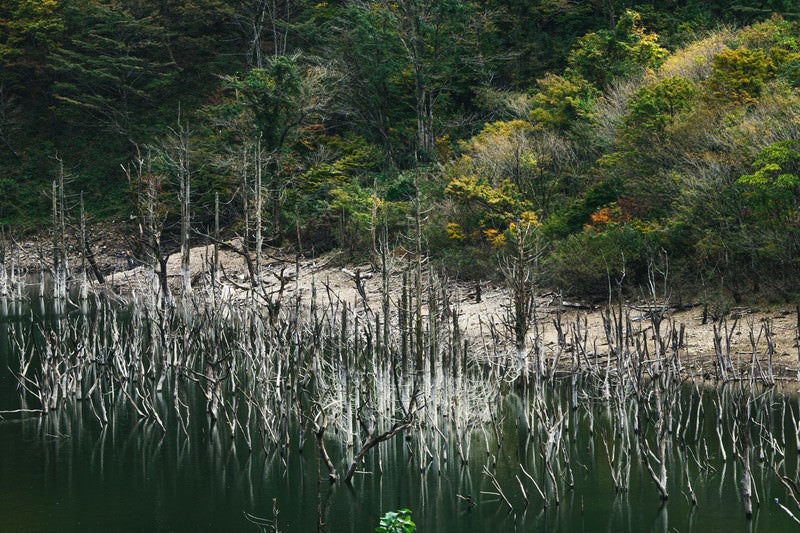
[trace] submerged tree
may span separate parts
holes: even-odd
[[[523,212],[516,221],[511,223],[506,233],[509,246],[507,251],[500,256],[500,267],[510,292],[512,303],[506,325],[513,333],[517,356],[525,361],[525,371],[527,377],[527,362],[528,350],[527,337],[532,325],[538,328],[536,317],[536,295],[537,277],[539,273],[539,262],[544,251],[539,222],[534,212]],[[534,333],[538,343],[539,330]]]

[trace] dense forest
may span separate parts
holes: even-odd
[[[584,297],[601,297],[624,286],[630,292],[659,280],[675,298],[789,300],[800,294],[800,11],[793,0],[642,1],[400,0],[393,1],[216,0],[5,0],[0,7],[0,224],[8,237],[47,227],[57,199],[75,221],[82,203],[93,221],[127,227],[135,254],[176,251],[182,233],[196,240],[242,236],[246,247],[281,246],[309,255],[340,249],[344,257],[364,259],[379,245],[414,253],[423,246],[431,261],[454,279],[495,277],[509,256],[535,263],[539,284]]]

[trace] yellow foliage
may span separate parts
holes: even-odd
[[[446,161],[451,159],[452,155],[451,140],[448,134],[441,137],[438,137],[435,141],[435,151],[440,161]]]
[[[519,216],[516,221],[511,222],[509,225],[509,231],[512,233],[522,232],[538,225],[538,218],[533,211],[524,211]]]
[[[532,211],[525,211],[519,215],[520,221],[525,224],[532,226],[538,225],[538,218],[536,214]]]
[[[484,236],[486,240],[493,248],[498,249],[504,246],[506,241],[505,235],[497,229],[488,229],[483,231]]]
[[[446,227],[446,231],[448,238],[453,240],[462,241],[466,238],[461,227],[458,223],[449,222]]]

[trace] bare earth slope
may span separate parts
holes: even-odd
[[[800,318],[793,305],[733,308],[716,321],[705,315],[702,304],[683,309],[670,308],[664,313],[661,328],[662,336],[672,325],[677,330],[684,329],[682,358],[687,370],[700,374],[712,371],[716,357],[715,330],[723,347],[729,343],[732,363],[751,366],[753,351],[764,365],[771,349],[776,377],[797,378],[800,361],[798,338]],[[261,274],[265,295],[288,300],[298,293],[307,304],[314,293],[320,304],[347,304],[353,308],[380,311],[382,304],[382,283],[380,274],[369,264],[343,266],[336,254],[310,259],[276,253],[265,256]],[[458,313],[460,328],[478,350],[492,341],[499,341],[502,351],[510,351],[513,344],[509,330],[506,326],[511,299],[505,287],[490,283],[480,283],[480,298],[476,298],[476,285],[445,281],[450,307]],[[559,301],[554,295],[542,295],[537,300],[538,347],[550,358],[559,348],[557,320],[566,334],[564,354],[571,354],[573,336],[568,333],[577,325],[587,332],[589,352],[601,359],[610,352],[601,308],[577,305]],[[153,290],[155,281],[149,267],[131,265],[119,238],[110,233],[98,240],[95,248],[98,266],[108,273],[103,288],[94,282],[95,287],[121,294],[145,294]],[[220,248],[218,278],[224,280],[225,290],[215,293],[226,298],[243,298],[249,282],[243,256]],[[12,262],[34,279],[40,268],[47,268],[48,241],[34,240],[7,247],[5,268],[10,271]],[[214,255],[213,246],[192,249],[191,272],[193,284],[199,288],[209,279]],[[643,302],[626,302],[622,309],[633,329],[652,332],[653,323],[648,314],[649,306]],[[393,306],[399,306],[403,271],[409,267],[405,260],[395,260],[389,282],[390,300]],[[181,292],[182,283],[179,254],[173,254],[166,265],[172,291]],[[72,257],[69,264],[74,268],[81,266],[80,257]],[[537,344],[532,335],[529,347]]]

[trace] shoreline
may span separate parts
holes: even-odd
[[[739,359],[752,360],[755,349],[757,359],[767,357],[770,349],[779,376],[796,376],[800,360],[800,314],[786,305],[732,307],[718,320],[705,316],[707,309],[700,303],[690,306],[665,308],[662,317],[664,329],[669,324],[681,329],[683,352],[688,364],[695,365],[701,373],[714,366],[720,335]],[[322,306],[345,304],[355,312],[380,312],[383,304],[383,279],[368,263],[343,266],[336,252],[310,259],[278,253],[266,255],[260,270],[262,296],[289,302],[298,297],[308,305],[314,293]],[[478,296],[475,283],[445,281],[438,295],[458,317],[460,328],[475,350],[488,355],[487,343],[493,343],[492,352],[506,356],[515,349],[507,318],[512,302],[510,292],[499,283],[482,282]],[[611,350],[602,311],[607,307],[562,301],[553,293],[537,295],[538,338],[529,330],[528,349],[565,358],[575,349],[574,330],[582,330],[598,358],[606,358]],[[95,240],[95,256],[105,278],[104,285],[90,279],[90,289],[123,298],[154,293],[154,272],[144,265],[131,266],[125,248],[113,245],[124,240],[109,231],[102,240]],[[12,266],[27,276],[34,286],[40,285],[44,263],[42,257],[46,241],[36,239],[13,244],[6,254],[0,281],[0,288],[9,286]],[[239,253],[218,247],[219,266],[216,297],[241,302],[246,301],[249,281],[246,263]],[[199,293],[208,292],[214,256],[213,244],[191,248],[190,276]],[[652,302],[627,302],[622,305],[626,327],[643,332],[655,325],[648,317]],[[395,309],[400,305],[403,273],[409,266],[395,259],[388,284],[390,305]],[[179,253],[172,253],[167,262],[167,277],[173,296],[181,298],[183,283]],[[72,287],[80,283],[81,270],[71,272]],[[71,266],[80,264],[80,258],[73,253],[68,260]]]

